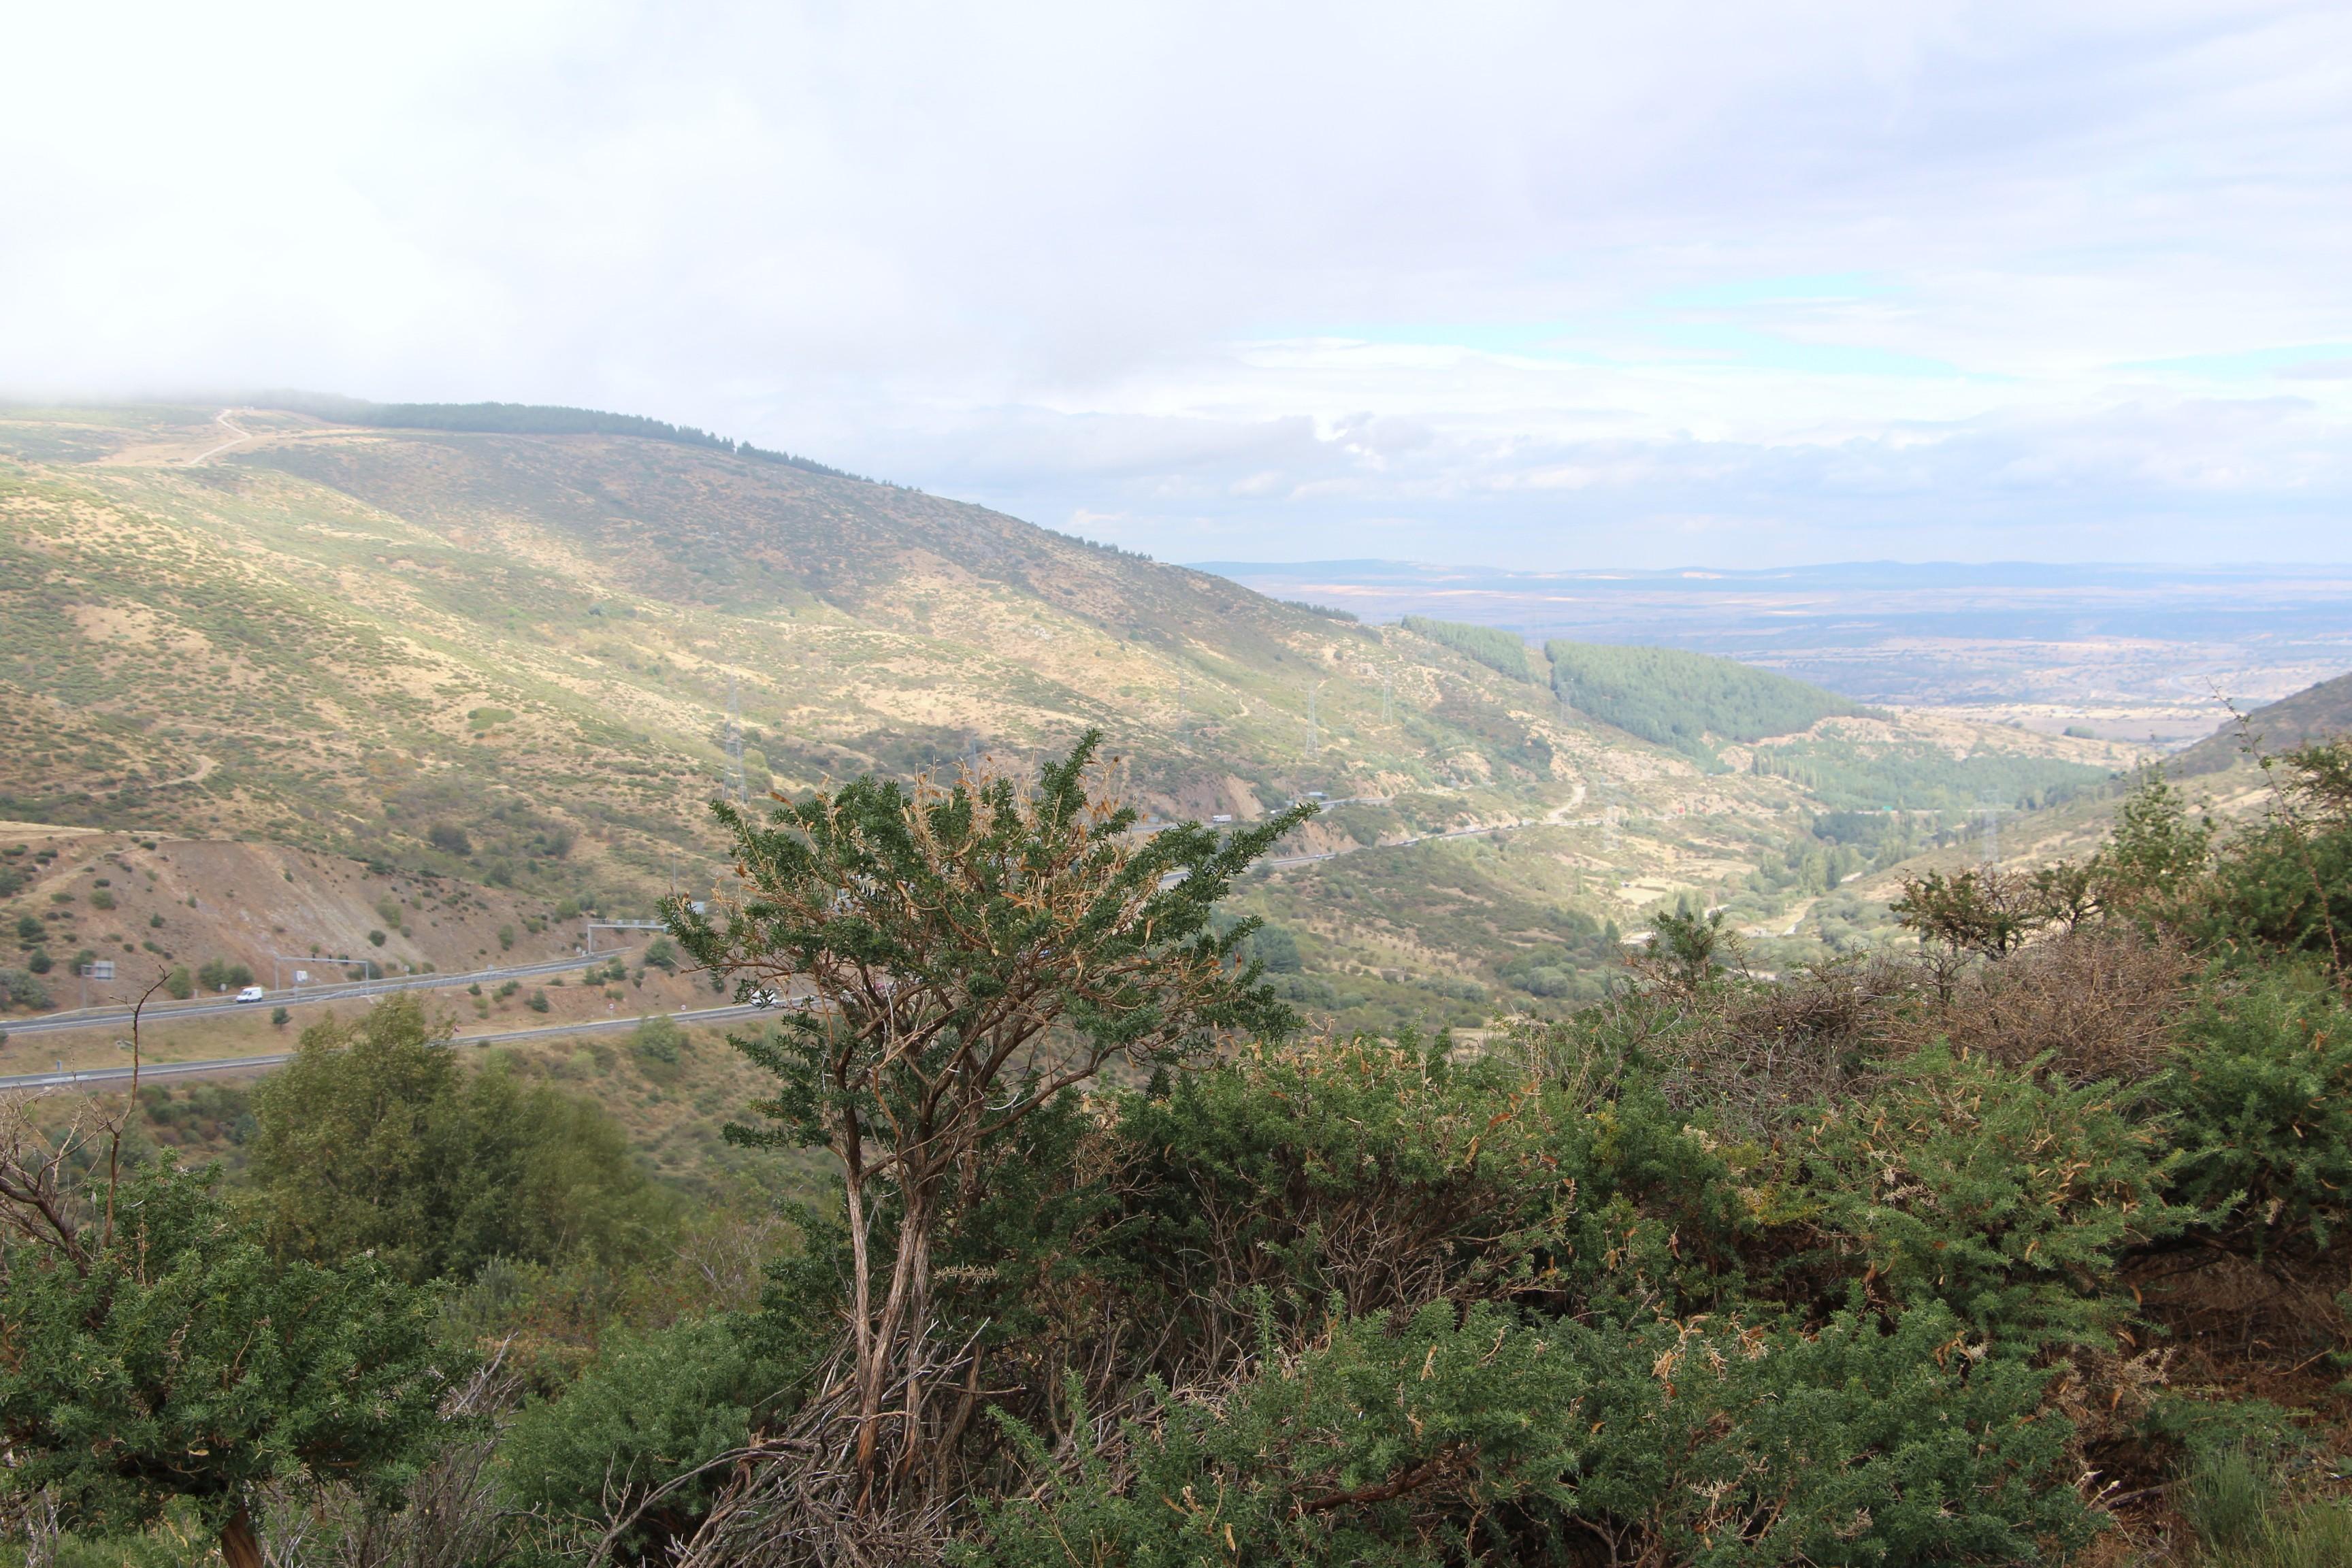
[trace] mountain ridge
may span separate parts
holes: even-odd
[[[578,907],[641,913],[657,893],[719,875],[707,801],[733,786],[730,731],[740,737],[745,792],[808,790],[857,772],[950,772],[983,755],[1019,768],[1090,728],[1106,731],[1140,805],[1163,816],[1248,818],[1300,796],[1334,802],[1284,853],[1311,857],[1253,880],[1236,901],[1300,932],[1302,1002],[1358,1020],[1471,1020],[1513,973],[1555,974],[1566,959],[1520,963],[1558,931],[1585,963],[1599,932],[1685,897],[1762,923],[1854,858],[1806,826],[1825,802],[1975,801],[1981,777],[2037,799],[2097,784],[2140,755],[2134,748],[1902,714],[1831,721],[1777,762],[1759,750],[1709,764],[1568,710],[1551,690],[1401,626],[1368,626],[942,498],[640,435],[385,429],[283,411],[152,407],[0,410],[0,716],[17,744],[0,755],[0,817],[280,843]],[[1886,844],[1930,840],[1946,827],[1922,808]]]

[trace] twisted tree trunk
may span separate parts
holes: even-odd
[[[220,1547],[226,1568],[265,1568],[265,1561],[258,1538],[246,1504],[240,1500],[232,1515],[223,1526],[220,1534]]]

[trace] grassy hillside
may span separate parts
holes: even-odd
[[[1857,714],[1860,706],[1817,687],[1723,658],[1676,649],[1553,641],[1546,645],[1554,691],[1565,704],[1644,739],[1696,755],[1706,754],[1709,742],[1749,742],[1803,731],[1827,716]]]
[[[1530,679],[1516,638],[1358,624],[990,511],[628,416],[498,405],[423,411],[313,405],[310,411],[173,407],[0,410],[0,818],[283,845],[394,872],[506,890],[531,905],[642,912],[658,891],[714,874],[706,800],[730,785],[730,708],[739,716],[744,787],[801,790],[872,768],[905,775],[982,752],[1031,758],[1102,727],[1146,805],[1165,816],[1251,817],[1304,794],[1344,801],[1285,850],[1344,856],[1275,872],[1263,892],[1301,931],[1302,979],[1353,987],[1338,1005],[1403,1011],[1425,995],[1457,1012],[1511,991],[1502,968],[1557,972],[1550,948],[1803,855],[1804,819],[1832,803],[1899,806],[1884,758],[1911,748],[2032,758],[2100,773],[2135,760],[2130,747],[1902,719],[1851,721],[1861,738],[1816,734],[1803,765],[1725,772],[1692,737],[1727,741],[1797,723],[1836,700],[1758,671],[1631,650],[1570,650],[1570,664],[1621,672],[1614,705],[1580,686],[1580,719]],[[1433,834],[1508,824],[1514,850],[1465,881]]]
[[[1549,763],[1558,727],[1497,701],[1490,672],[1415,638],[1288,608],[1217,579],[1074,540],[972,506],[672,441],[626,437],[366,431],[290,415],[238,414],[252,439],[192,462],[229,436],[202,410],[23,413],[1,422],[0,575],[0,720],[19,741],[0,762],[0,816],[268,836],[350,855],[581,893],[646,889],[704,841],[698,801],[723,785],[729,693],[741,714],[748,785],[799,787],[867,767],[910,773],[980,748],[1034,753],[1098,724],[1133,762],[1139,785],[1160,810],[1249,816],[1306,789],[1353,795],[1450,784],[1538,797],[1570,787]]]

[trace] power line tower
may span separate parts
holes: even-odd
[[[743,746],[737,677],[730,673],[729,689],[725,747],[728,764],[727,787],[731,799],[740,806],[745,804],[747,799],[743,761]]]
[[[1392,719],[1392,700],[1393,673],[1391,669],[1382,668],[1382,699],[1381,718],[1385,723]]]
[[[1310,684],[1307,695],[1308,755],[1312,756],[1319,754],[1319,723],[1318,709],[1318,699],[1322,681],[1318,680]]]

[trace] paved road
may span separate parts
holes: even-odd
[[[138,1071],[142,1083],[159,1079],[228,1076],[276,1067],[291,1059],[291,1052],[194,1061],[146,1063]],[[117,1067],[0,1077],[0,1090],[98,1087],[129,1082],[133,1073],[130,1067]],[[633,1016],[456,1037],[452,1045],[475,1046],[548,1037],[569,1036],[635,1027],[641,1017]],[[732,1005],[666,1015],[682,1025],[712,1025],[756,1016],[761,1010],[747,1005]]]
[[[369,997],[405,990],[433,990],[476,984],[493,984],[583,969],[626,955],[630,949],[620,947],[591,954],[517,966],[465,973],[390,976],[375,980],[307,985],[273,992],[262,1003],[242,1004],[220,997],[150,1004],[142,1019],[147,1025],[234,1013],[262,1006],[313,1005],[344,998]],[[129,1005],[115,1005],[47,1014],[24,1020],[0,1019],[0,1027],[11,1039],[110,1024],[127,1024],[132,1013]],[[320,968],[340,968],[343,965],[321,960]]]

